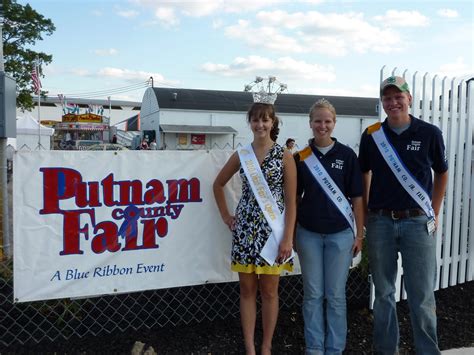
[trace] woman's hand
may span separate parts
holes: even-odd
[[[231,215],[226,216],[228,217],[223,218],[224,223],[228,226],[231,231],[234,231],[236,222],[235,216]]]
[[[293,242],[292,238],[284,238],[281,242],[279,246],[279,253],[276,261],[280,264],[285,262],[292,254],[293,248]]]

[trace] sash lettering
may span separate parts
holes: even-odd
[[[337,185],[330,176],[319,160],[314,154],[309,146],[300,152],[300,157],[309,169],[309,170],[322,189],[337,208],[346,219],[354,234],[356,233],[353,211],[347,199]]]
[[[398,156],[395,150],[387,138],[382,125],[380,128],[371,134],[382,156],[392,171],[395,176],[402,186],[422,209],[429,218],[434,218],[435,214],[428,194],[405,166]]]
[[[260,168],[258,161],[254,153],[252,146],[248,145],[238,151],[239,158],[243,169],[256,200],[264,216],[272,230],[271,234],[260,253],[261,256],[269,265],[274,266],[279,250],[279,246],[284,234],[284,216],[280,211]],[[294,256],[293,252],[290,258]]]

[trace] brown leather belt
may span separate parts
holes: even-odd
[[[414,209],[398,210],[378,209],[374,209],[376,210],[371,209],[369,213],[377,214],[377,215],[390,217],[394,220],[403,219],[425,215],[425,212],[421,209]]]

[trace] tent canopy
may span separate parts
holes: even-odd
[[[43,136],[50,136],[54,134],[54,129],[41,125],[38,128],[39,122],[34,118],[33,118],[31,114],[26,114],[25,116],[17,118],[16,126],[17,128],[17,136],[22,134],[27,135],[38,135],[39,133]]]

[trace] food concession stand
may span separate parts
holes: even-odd
[[[55,124],[55,136],[53,142],[53,149],[82,150],[87,149],[88,146],[105,142],[109,142],[110,136],[109,118],[92,113],[76,114],[69,113],[62,116],[62,121]]]

